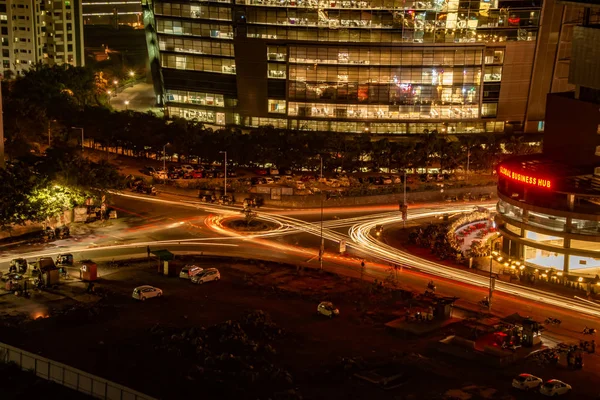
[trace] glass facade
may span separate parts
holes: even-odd
[[[485,133],[504,132],[505,120],[500,116],[502,86],[509,43],[530,43],[536,41],[542,5],[541,0],[367,0],[363,1],[311,0],[216,0],[184,3],[157,1],[152,5],[159,52],[158,59],[163,70],[214,74],[214,81],[237,74],[236,46],[260,44],[263,50],[253,55],[253,68],[259,68],[269,90],[250,114],[241,102],[230,106],[175,93],[167,81],[165,101],[170,114],[196,118],[205,122],[219,125],[239,122],[243,126],[256,126],[257,121],[271,121],[275,126],[294,129],[389,134],[418,134],[434,130],[443,133]],[[221,95],[222,103],[233,94],[203,74],[203,82],[192,90],[203,92]],[[245,88],[238,79],[229,81],[238,91],[264,93],[265,83],[257,82],[255,88]],[[226,118],[217,118],[217,112],[226,113]],[[196,107],[183,112],[191,103]]]

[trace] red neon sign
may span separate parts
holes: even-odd
[[[549,189],[553,186],[551,180],[525,174],[518,172],[513,171],[505,167],[500,166],[499,170],[499,174],[504,176],[510,179],[533,186]]]

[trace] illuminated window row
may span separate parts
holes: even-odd
[[[229,42],[194,39],[190,39],[167,37],[161,36],[159,39],[159,46],[160,50],[167,51],[190,53],[224,56],[234,56],[234,50],[233,43]]]
[[[155,14],[160,15],[190,18],[221,20],[231,21],[231,9],[227,7],[207,6],[173,3],[154,3],[154,10]]]
[[[399,9],[419,11],[431,10],[432,11],[449,11],[472,10],[478,10],[482,13],[493,11],[498,8],[498,0],[464,0],[459,2],[458,0],[440,1],[400,0],[238,0],[235,4],[242,4],[259,6],[274,7],[322,8],[363,9]]]
[[[267,46],[267,59],[270,61],[285,62],[287,59],[287,47],[285,46]]]
[[[286,73],[286,64],[278,63],[268,63],[268,67],[267,76],[270,78],[281,79],[285,79],[287,74]]]
[[[161,65],[165,68],[171,68],[183,70],[189,70],[213,72],[229,74],[235,74],[236,72],[234,59],[222,58],[214,58],[202,56],[190,55],[183,55],[161,54]]]
[[[508,41],[532,41],[536,39],[538,28],[493,29],[479,30],[464,29],[460,30],[441,30],[430,32],[407,30],[403,31],[399,30],[361,29],[328,29],[304,27],[270,26],[246,25],[247,36],[253,38],[284,40],[324,41],[323,42],[400,43],[500,43]]]
[[[226,98],[221,94],[194,92],[179,90],[167,90],[166,99],[169,102],[187,103],[192,104],[205,106],[222,107],[233,107],[237,105],[237,99]]]
[[[437,30],[456,29],[503,28],[530,28],[537,27],[539,23],[539,10],[501,12],[497,10],[483,14],[477,10],[445,13],[427,12],[416,12],[412,10],[402,10],[391,13],[384,11],[367,12],[363,10],[328,10],[320,8],[310,9],[300,9],[288,8],[282,9],[250,8],[246,13],[248,23],[281,25],[314,26],[333,28],[376,28],[405,29],[430,32]]]
[[[223,112],[217,112],[209,110],[193,109],[176,107],[172,107],[168,106],[169,115],[173,117],[177,117],[209,123],[219,125],[226,125],[226,114]]]
[[[393,106],[369,105],[354,105],[314,103],[302,103],[290,102],[288,105],[288,116],[323,118],[366,119],[393,119],[397,120],[404,119],[475,119],[479,117],[479,105],[468,105],[446,106],[437,105]]]
[[[358,48],[334,47],[302,47],[290,46],[290,63],[311,64],[368,65],[423,66],[431,66],[478,65],[482,65],[482,50],[442,50],[438,49],[416,50],[401,48],[362,47]]]
[[[320,83],[311,85],[297,82],[289,82],[289,99],[305,101],[316,100],[324,100],[340,102],[347,102],[372,103],[394,105],[430,105],[434,104],[451,105],[459,105],[479,103],[479,90],[477,86],[470,87],[456,86],[452,87],[432,86],[419,86],[405,85],[397,86],[368,84],[364,85],[350,84],[332,84]]]
[[[479,84],[481,80],[481,67],[455,67],[437,68],[425,67],[395,68],[379,67],[367,68],[327,66],[309,67],[290,65],[289,70],[290,80],[310,83],[325,82],[351,82],[359,84],[373,83],[380,84],[413,85],[417,84],[430,85],[448,85]]]
[[[276,113],[285,114],[286,112],[286,101],[284,100],[275,100],[269,99],[268,102],[268,112],[271,113]]]
[[[223,24],[206,24],[193,22],[189,22],[166,20],[157,18],[157,32],[176,35],[184,35],[208,37],[222,39],[233,39],[233,30],[232,26]]]

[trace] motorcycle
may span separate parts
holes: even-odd
[[[546,318],[545,323],[549,325],[560,325],[562,321],[559,319],[551,317],[547,317],[549,318]]]
[[[481,307],[485,308],[489,308],[490,307],[490,303],[488,299],[487,298],[482,300],[481,299],[478,303]]]
[[[596,333],[596,329],[594,328],[589,328],[586,326],[583,331],[582,333],[585,335],[594,335]]]
[[[432,282],[434,281],[430,281],[427,286],[427,289],[433,292],[437,291],[436,290],[436,285]]]

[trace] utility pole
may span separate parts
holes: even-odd
[[[323,267],[323,258],[324,248],[323,225],[323,195],[324,194],[320,193],[320,204],[321,208],[320,213],[320,230],[321,242],[319,252],[319,256],[320,268],[322,271]],[[323,160],[322,155],[319,155],[320,159],[320,181],[322,181],[323,175]]]
[[[406,170],[404,170],[404,196],[403,194],[404,201],[403,199],[404,205],[407,205],[407,193],[406,189],[407,181],[407,177]],[[404,229],[406,225],[406,220],[407,219],[403,218],[403,225]]]
[[[3,116],[2,97],[1,84],[2,80],[2,76],[0,74],[0,168],[5,168],[5,162],[4,141]]]
[[[227,194],[227,151],[221,151],[219,152],[224,154],[224,198]]]
[[[489,285],[488,306],[488,311],[491,311],[492,303],[493,286],[494,284],[492,274],[492,270],[493,256],[491,252],[492,247],[490,247],[490,253],[489,260],[490,258],[489,271]]]

